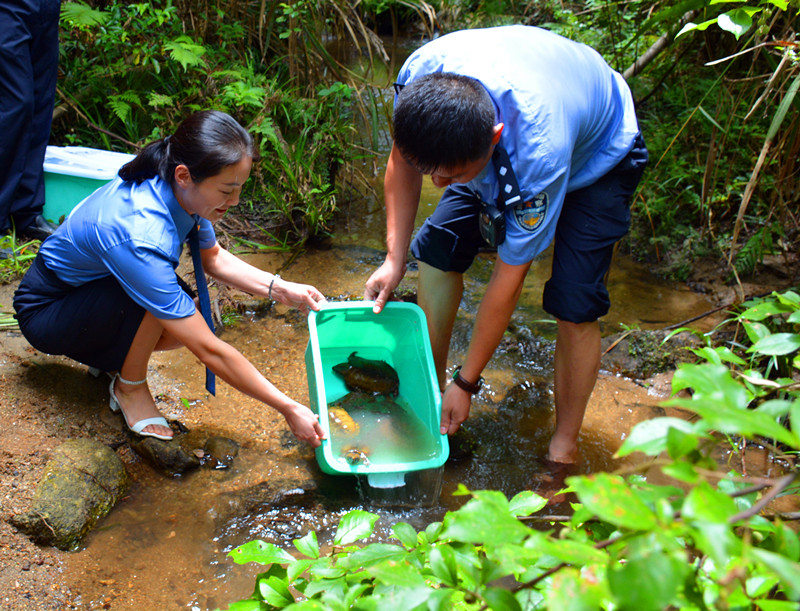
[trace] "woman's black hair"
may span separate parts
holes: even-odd
[[[179,165],[184,165],[189,169],[193,182],[199,182],[218,174],[226,167],[236,164],[246,156],[258,160],[251,135],[231,116],[221,111],[206,110],[194,113],[181,122],[173,134],[148,144],[134,159],[122,166],[118,174],[124,180],[138,183],[158,175],[170,185],[174,183],[175,168]]]
[[[486,89],[475,79],[458,74],[444,72],[425,75],[404,86],[397,97],[393,116],[394,142],[405,159],[420,171],[427,174],[441,168],[452,169],[484,157],[491,147],[496,117],[494,105]]]

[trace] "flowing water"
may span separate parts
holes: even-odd
[[[381,514],[374,540],[388,539],[392,523],[404,521],[419,529],[463,504],[464,498],[452,495],[460,483],[471,489],[497,488],[510,496],[524,489],[542,490],[550,478],[541,463],[553,425],[552,386],[552,340],[555,327],[541,308],[541,291],[550,262],[546,253],[532,267],[511,326],[513,335],[502,344],[485,372],[486,388],[475,400],[470,418],[450,447],[451,457],[441,469],[406,474],[402,488],[374,488],[362,477],[323,474],[311,449],[298,444],[276,412],[220,383],[216,398],[204,392],[204,369],[186,349],[157,355],[152,359],[150,380],[164,414],[185,424],[198,448],[212,435],[228,436],[240,445],[239,455],[230,470],[201,469],[179,478],[166,478],[139,462],[137,484],[96,531],[89,535],[82,550],[67,557],[65,577],[85,609],[214,609],[250,595],[258,565],[236,566],[226,556],[234,547],[257,538],[292,549],[291,541],[314,529],[323,543],[331,541],[338,519],[350,509],[361,508]],[[264,254],[248,257],[252,263],[289,279],[315,284],[330,300],[361,296],[365,280],[381,261],[385,230],[382,210],[350,210],[330,248],[299,255]],[[246,314],[240,322],[221,331],[222,337],[245,354],[277,386],[301,402],[309,402],[304,356],[309,337],[306,317],[279,304],[266,312]],[[592,397],[580,441],[582,472],[608,471],[633,464],[613,457],[632,424],[665,413],[660,397],[626,379],[602,374]],[[602,323],[605,334],[620,331],[620,323],[654,329],[684,320],[713,309],[703,297],[654,277],[622,256],[617,258],[609,279],[613,307]],[[451,365],[461,361],[467,346],[470,323],[491,270],[494,254],[482,255],[466,276],[466,288],[450,358]],[[421,217],[436,199],[431,186],[424,191]],[[416,273],[412,264],[403,286],[413,287]]]

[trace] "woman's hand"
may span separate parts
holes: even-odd
[[[314,448],[319,447],[326,436],[319,422],[318,416],[308,408],[298,403],[295,407],[287,411],[284,416],[292,432],[298,440],[309,444]]]
[[[307,313],[309,309],[316,311],[320,310],[320,304],[326,302],[326,299],[319,290],[310,285],[296,283],[287,281],[275,276],[272,286],[271,293],[272,298],[286,305],[298,308],[304,313]]]

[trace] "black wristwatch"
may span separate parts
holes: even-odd
[[[473,395],[478,393],[481,389],[485,379],[481,376],[476,383],[471,383],[467,381],[462,377],[460,375],[461,366],[459,365],[453,370],[452,380],[458,387]]]

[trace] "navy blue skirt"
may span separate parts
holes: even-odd
[[[42,256],[37,256],[15,293],[13,304],[22,334],[33,347],[47,354],[64,355],[81,363],[106,371],[117,371],[121,368],[146,311],[131,298],[112,275],[75,287],[63,282],[45,265]],[[191,295],[189,287],[179,278],[183,288]]]

